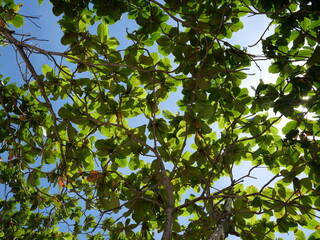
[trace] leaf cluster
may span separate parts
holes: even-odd
[[[61,43],[69,48],[60,53],[42,49],[17,40],[3,28],[3,38],[16,47],[29,71],[22,78],[23,84],[12,83],[2,75],[0,85],[0,152],[4,157],[0,164],[0,183],[5,189],[0,201],[0,236],[19,239],[74,239],[84,234],[91,239],[156,239],[160,234],[163,239],[211,239],[218,234],[220,239],[232,235],[247,239],[274,239],[277,233],[293,232],[298,239],[306,239],[303,228],[315,231],[308,239],[319,238],[319,158],[320,150],[318,118],[320,106],[319,97],[319,4],[315,1],[299,1],[280,0],[274,1],[250,0],[217,1],[195,0],[181,1],[103,0],[82,0],[72,1],[52,0],[54,14],[61,17],[58,22],[63,32]],[[252,91],[243,85],[248,76],[248,68],[262,57],[250,54],[246,48],[229,43],[233,33],[241,30],[244,26],[241,20],[246,14],[267,16],[276,29],[269,37],[261,36],[263,55],[261,60],[272,60],[268,71],[278,76],[273,84],[261,78]],[[12,1],[5,1],[0,7],[0,18],[18,29],[23,23],[23,17],[15,12],[18,6]],[[30,58],[24,58],[26,51],[44,54],[54,61],[52,65],[43,64],[41,73],[37,73]],[[245,180],[255,178],[253,172],[262,168],[271,174],[261,187],[245,184]],[[120,26],[127,39],[113,37],[111,25]],[[127,22],[137,27],[133,30],[119,25]],[[283,127],[279,124],[282,119],[287,119]],[[226,187],[218,183],[226,179]],[[244,172],[239,177],[239,168]],[[57,57],[63,59],[60,65]]]

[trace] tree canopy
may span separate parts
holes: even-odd
[[[66,50],[60,52],[33,44],[33,35],[27,37],[18,32],[26,19],[38,21],[19,13],[21,4],[12,0],[2,0],[0,4],[1,49],[11,46],[17,51],[21,77],[19,81],[1,75],[0,88],[0,185],[3,190],[0,201],[0,236],[10,239],[142,239],[203,239],[218,240],[233,236],[240,239],[275,239],[278,233],[291,233],[298,239],[319,239],[320,184],[320,2],[316,0],[162,0],[51,0],[53,14],[59,17],[58,23],[63,33],[61,40]],[[263,15],[271,22],[264,33],[257,39],[262,48],[259,55],[251,53],[250,48],[230,43],[232,36],[244,27],[243,18]],[[268,71],[276,76],[275,82],[254,75],[251,88],[244,84],[250,73],[250,66],[258,66],[264,61],[270,64]],[[272,175],[261,176],[262,186],[255,185],[253,171],[261,168]],[[117,39],[109,31],[109,25],[124,23],[117,30],[127,37]],[[48,61],[41,66],[35,65],[32,60],[34,53],[46,56]],[[253,179],[251,186],[244,184],[244,179]],[[225,187],[218,185],[224,179]],[[125,27],[134,24],[135,29]],[[176,103],[172,97],[180,98]]]

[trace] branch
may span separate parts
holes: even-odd
[[[89,63],[87,62],[67,54],[63,52],[48,51],[38,47],[19,41],[11,35],[15,32],[0,26],[0,34],[1,34],[6,37],[7,40],[18,48],[23,49],[23,47],[29,49],[31,49],[45,55],[54,56],[59,56],[87,66],[95,67],[96,66],[105,66],[118,67],[129,68],[137,70],[143,72],[152,72],[169,73],[168,71],[155,69],[144,69],[136,66],[123,64],[106,62],[104,63]],[[18,50],[20,54],[20,50]],[[174,77],[170,75],[170,77]]]
[[[223,217],[215,228],[213,232],[209,237],[208,240],[224,240],[228,235],[230,227],[231,210],[232,204],[232,198],[228,198],[226,199],[225,208],[223,213]]]
[[[240,139],[235,141],[235,143],[246,141],[255,139],[261,136],[271,128],[269,127],[272,127],[275,123],[281,119],[284,114],[281,114],[279,117],[269,124],[270,125],[265,128],[267,129],[265,129],[260,133],[254,136]]]
[[[36,72],[33,66],[23,48],[23,44],[12,36],[13,32],[3,27],[0,27],[0,34],[1,34],[11,43],[16,47],[20,55],[24,61],[32,76],[36,81],[38,83],[39,89],[45,101],[45,103],[41,102],[42,104],[46,106],[51,114],[53,122],[54,127],[53,130],[58,141],[60,143],[61,157],[62,160],[65,161],[62,149],[63,145],[62,139],[60,137],[58,129],[57,122],[58,121],[54,111],[51,103],[45,91],[44,85],[43,82],[39,76]]]
[[[157,140],[156,131],[157,133],[156,124],[156,114],[158,106],[157,102],[156,89],[155,83],[154,76],[152,76],[152,86],[153,102],[152,123],[152,132],[154,140],[154,152],[156,156],[158,162],[160,166],[162,178],[163,183],[166,189],[167,200],[165,208],[166,216],[166,218],[164,226],[164,231],[162,236],[162,240],[170,240],[172,237],[173,220],[174,208],[175,200],[174,202],[173,188],[171,180],[167,174],[166,172],[166,168],[164,164],[163,160],[158,150],[157,144]]]
[[[270,22],[267,27],[262,34],[258,40],[259,41],[255,41],[257,42],[251,45],[249,45],[249,47],[253,47],[257,45],[262,39],[269,29],[269,28],[274,21],[274,20]]]

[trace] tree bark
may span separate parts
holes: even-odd
[[[227,198],[225,205],[225,208],[223,212],[222,217],[215,228],[214,229],[212,233],[209,237],[208,240],[224,240],[228,235],[230,228],[231,210],[232,204],[232,200],[231,198]]]

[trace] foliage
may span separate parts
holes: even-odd
[[[61,17],[59,23],[64,34],[60,42],[68,47],[65,52],[54,52],[36,47],[26,41],[19,41],[13,31],[18,31],[26,17],[19,14],[19,5],[11,0],[3,0],[0,7],[1,29],[3,45],[11,44],[16,48],[28,69],[20,86],[1,75],[0,96],[0,140],[3,159],[0,163],[0,182],[5,191],[0,203],[0,235],[10,239],[74,239],[85,235],[89,239],[151,239],[161,236],[165,239],[223,239],[229,235],[239,236],[243,239],[274,239],[276,233],[294,232],[297,239],[306,239],[303,229],[314,230],[308,239],[319,239],[320,181],[320,127],[317,119],[320,115],[320,72],[319,21],[320,5],[318,0],[278,0],[274,1],[254,0],[196,0],[164,1],[148,0],[80,0],[74,1],[52,0],[54,14]],[[242,18],[247,15],[265,15],[275,28],[271,36],[261,36],[264,56],[255,56],[242,47],[228,43],[233,33],[243,29]],[[258,78],[254,93],[243,85],[249,67],[267,59],[272,60],[268,71],[279,76],[273,84]],[[250,178],[253,171],[261,166],[274,174],[262,187],[244,185],[243,180]],[[119,31],[125,31],[128,40],[116,38],[109,34],[108,26],[122,21],[136,25],[137,29],[130,31],[123,26]],[[42,73],[37,73],[29,56],[33,52],[48,56],[55,65],[42,65]],[[174,114],[166,108],[173,96],[182,96],[177,102],[177,110]],[[250,162],[253,167],[245,170],[240,178],[233,177],[245,161]],[[216,185],[220,179],[228,179],[228,186],[220,188]],[[287,119],[283,128],[275,125],[282,119]],[[57,62],[59,56],[65,60],[63,65]]]

